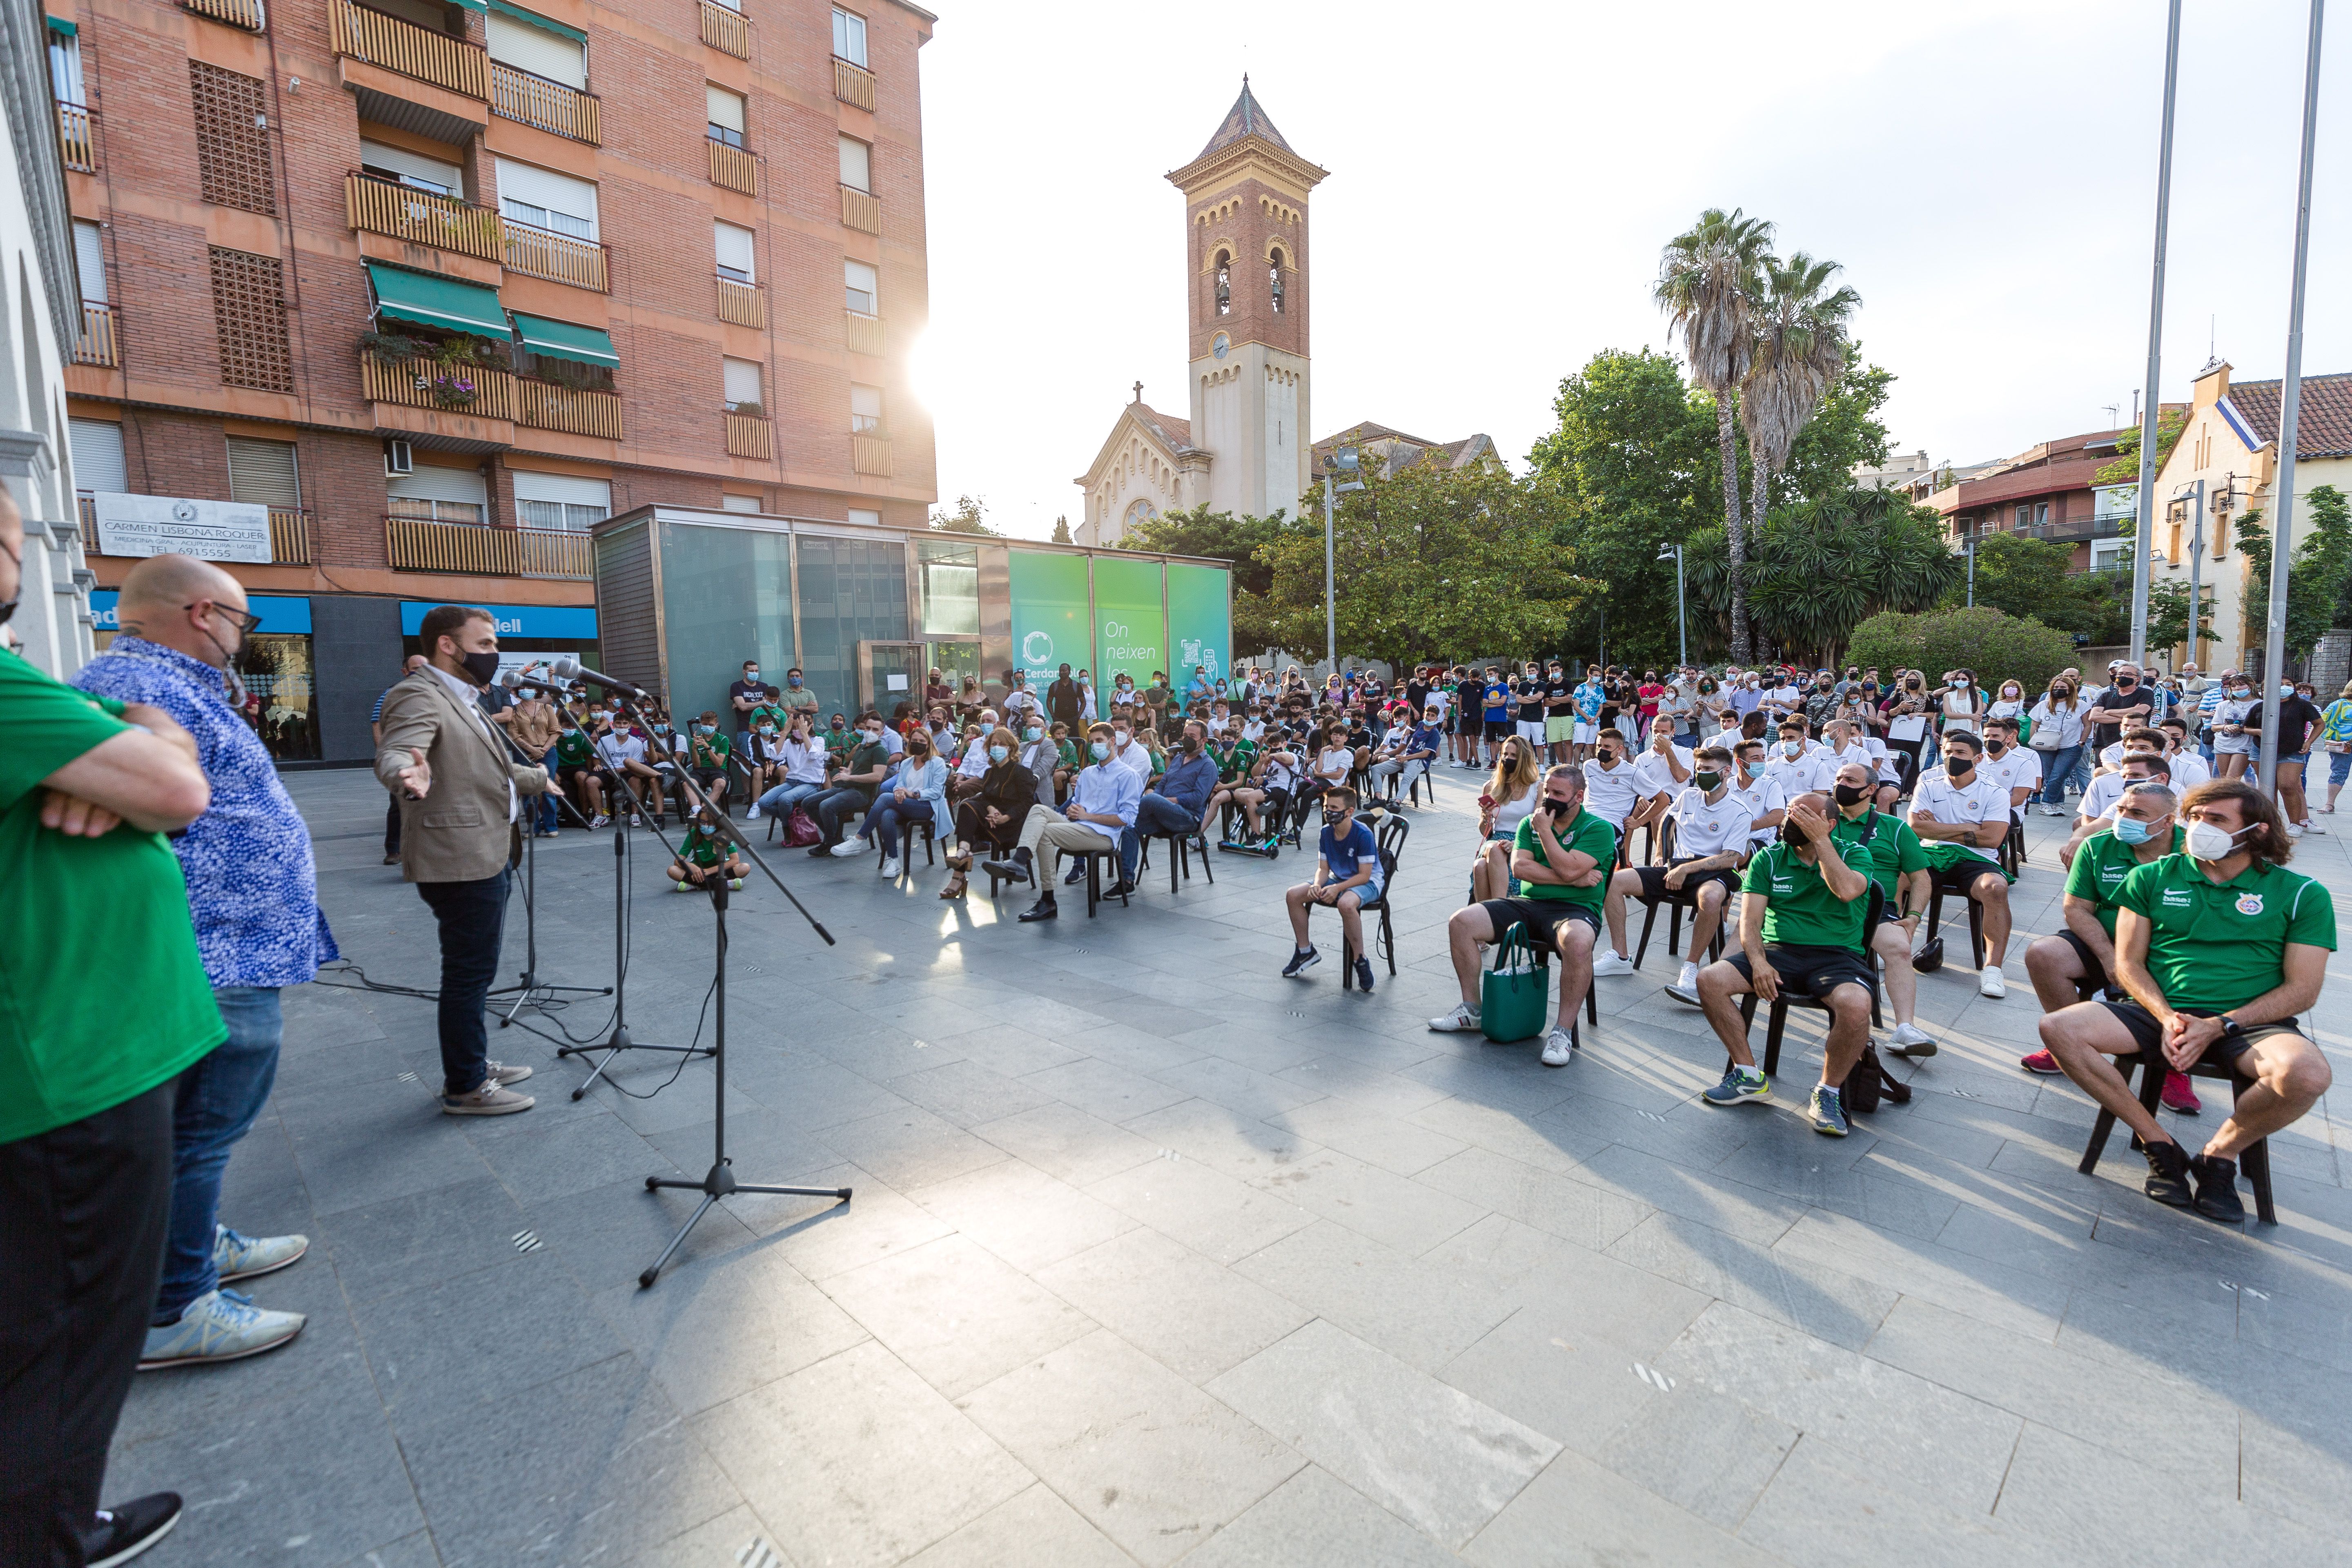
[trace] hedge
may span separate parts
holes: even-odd
[[[1869,618],[1856,626],[1846,651],[1846,664],[1877,668],[1889,677],[1896,667],[1923,669],[1932,680],[1948,669],[1965,668],[1974,670],[1989,690],[1997,690],[2000,682],[2015,679],[2030,693],[2039,692],[2058,671],[2079,664],[2074,637],[2031,617],[2016,617],[1987,606],[1916,614],[1885,613]]]

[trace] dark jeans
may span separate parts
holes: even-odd
[[[821,847],[836,846],[843,840],[843,818],[868,811],[873,798],[871,791],[856,786],[839,786],[812,800],[801,803],[801,808],[813,816],[817,822],[822,835]]]
[[[416,884],[418,892],[432,910],[438,924],[442,963],[438,1005],[438,1031],[446,1094],[464,1094],[479,1088],[487,1076],[487,1033],[483,1010],[500,956],[509,875],[504,869],[490,878],[471,881]]]
[[[878,839],[884,857],[896,857],[899,851],[899,836],[904,831],[910,848],[914,826],[919,824],[932,826],[936,833],[932,803],[927,799],[901,802],[894,796],[879,805],[868,817],[866,831]]]
[[[76,1531],[94,1522],[111,1436],[143,1345],[161,1264],[172,1192],[173,1082],[167,1082],[115,1107],[49,1131],[0,1145],[0,1279],[6,1281],[7,1310],[0,1313],[0,1563],[15,1568],[79,1568],[85,1561]]]
[[[1132,883],[1137,875],[1142,837],[1158,834],[1192,835],[1201,830],[1198,815],[1188,813],[1175,802],[1159,795],[1147,793],[1139,803],[1135,825],[1120,834],[1120,856],[1123,879]]]
[[[388,858],[400,855],[402,839],[401,796],[397,792],[389,795],[384,839],[384,853]]]
[[[284,1030],[278,988],[235,987],[215,990],[215,1001],[229,1029],[228,1040],[180,1074],[175,1097],[173,1187],[163,1276],[151,1321],[155,1327],[176,1322],[187,1304],[218,1287],[214,1250],[222,1176],[233,1148],[249,1129],[271,1092]]]

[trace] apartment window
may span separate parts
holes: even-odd
[[[587,89],[585,43],[554,24],[509,7],[488,12],[488,51],[491,58],[523,71],[579,90]]]
[[[879,528],[881,521],[881,515],[878,509],[867,509],[849,508],[846,512],[846,521],[851,523]]]
[[[851,427],[853,434],[873,433],[879,434],[883,426],[883,395],[881,388],[854,384],[851,389]]]
[[[610,483],[604,479],[514,469],[509,473],[520,526],[538,529],[584,532],[610,514]]]
[[[707,91],[709,137],[739,149],[745,148],[746,110],[745,100],[741,95],[714,85],[708,85]]]
[[[274,181],[268,141],[264,81],[193,59],[189,62],[202,197],[207,202],[275,216]]]
[[[866,315],[878,314],[877,270],[871,265],[852,259],[845,260],[845,283],[846,310]]]
[[[2030,528],[2032,518],[2032,509],[2029,503],[2018,503],[2014,509],[2014,527],[2016,531],[2022,532]]]
[[[867,68],[866,25],[863,17],[836,7],[832,12],[833,37],[833,53],[838,58],[861,68]]]
[[[217,247],[209,248],[209,259],[223,384],[286,392],[293,390],[280,259]]]
[[[839,139],[839,184],[857,191],[871,194],[871,151],[867,142],[843,134]]]
[[[387,478],[387,512],[391,517],[445,522],[480,524],[488,520],[487,483],[479,469],[440,467],[419,462],[413,474]]]
[[[723,360],[724,391],[728,411],[759,415],[764,412],[761,380],[761,365],[757,362],[726,356]]]
[[[761,498],[756,496],[728,493],[722,495],[721,510],[731,513],[757,514],[762,510]]]
[[[499,157],[495,162],[500,211],[508,219],[593,243],[599,238],[597,187],[593,183]]]
[[[232,501],[260,504],[275,509],[298,510],[301,507],[296,446],[293,442],[229,437],[226,442]]]
[[[750,286],[756,282],[754,237],[752,230],[721,221],[714,221],[714,239],[718,276]]]
[[[68,419],[68,438],[74,482],[83,491],[121,493],[129,491],[125,450],[121,424],[110,421],[74,417]]]
[[[53,94],[59,102],[79,105],[86,103],[78,37],[67,35],[51,28],[47,32],[47,47]]]
[[[103,258],[102,228],[98,223],[76,219],[73,224],[73,238],[80,298],[87,303],[102,304],[109,300]]]
[[[388,144],[363,139],[360,144],[362,172],[376,177],[438,195],[458,197],[463,195],[463,173],[457,164]]]

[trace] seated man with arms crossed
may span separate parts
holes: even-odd
[[[1940,740],[1945,765],[1921,773],[1914,793],[1911,826],[1926,842],[1932,884],[1951,894],[1972,898],[1981,906],[1985,962],[1980,974],[1979,995],[1997,1000],[2007,994],[2001,967],[2012,922],[2007,892],[2011,878],[1995,858],[2011,826],[2009,792],[1997,781],[1981,775],[1981,743],[1974,731],[1956,728],[1946,731]]]
[[[1621,837],[1627,840],[1641,828],[1663,822],[1692,777],[1693,752],[1676,743],[1669,722],[1654,722],[1648,741],[1633,762],[1633,784],[1636,805],[1621,831]]]
[[[1912,940],[1930,897],[1929,859],[1924,844],[1907,823],[1882,812],[1874,805],[1875,780],[1871,764],[1854,762],[1839,766],[1832,787],[1837,816],[1832,834],[1842,858],[1871,874],[1882,891],[1880,924],[1872,934],[1872,947],[1884,963],[1888,1000],[1896,1021],[1887,1047],[1891,1054],[1921,1058],[1937,1055],[1937,1044],[1916,1024],[1916,974],[1912,963]]]
[[[1605,914],[1611,941],[1610,952],[1595,960],[1595,974],[1632,973],[1632,963],[1625,958],[1627,899],[1659,900],[1695,889],[1695,910],[1681,974],[1667,994],[1696,1006],[1696,955],[1709,949],[1729,894],[1737,889],[1737,872],[1747,858],[1748,840],[1755,824],[1751,798],[1731,788],[1734,760],[1728,749],[1710,745],[1696,752],[1691,784],[1672,804],[1672,816],[1675,825],[1675,857],[1667,866],[1628,867],[1613,873],[1605,900]]]
[[[1843,1138],[1851,1131],[1842,1103],[1842,1085],[1869,1043],[1870,968],[1861,947],[1870,879],[1839,854],[1826,797],[1810,792],[1792,800],[1777,841],[1752,859],[1744,877],[1739,953],[1709,965],[1698,977],[1702,1006],[1733,1060],[1720,1082],[1702,1094],[1706,1103],[1722,1107],[1770,1099],[1770,1083],[1754,1062],[1738,998],[1751,990],[1764,1002],[1773,1001],[1786,984],[1823,1002],[1832,1016],[1822,1075],[1810,1099],[1810,1119],[1816,1132]]]
[[[2296,1022],[2319,998],[2329,952],[2336,947],[2336,921],[2327,888],[2284,867],[2292,851],[2274,806],[2257,789],[2239,780],[2210,781],[2181,797],[2184,854],[2162,856],[2128,870],[2118,892],[2112,975],[2129,999],[2073,1004],[2041,1019],[2041,1037],[2068,1077],[2138,1135],[2150,1169],[2143,1189],[2152,1199],[2225,1223],[2241,1222],[2245,1211],[2235,1189],[2237,1157],[2252,1142],[2283,1130],[2307,1112],[2330,1085],[2330,1065]],[[2108,1058],[2159,1054],[2166,1066],[2184,1070],[2208,1056],[2227,1065],[2241,1084],[2234,1110],[2198,1156],[2190,1156],[2142,1106]]]
[[[1285,900],[1295,940],[1294,954],[1281,973],[1285,978],[1296,978],[1320,961],[1308,935],[1308,914],[1313,906],[1327,905],[1339,910],[1347,943],[1355,954],[1357,984],[1367,995],[1373,990],[1374,976],[1363,936],[1360,908],[1364,900],[1379,899],[1385,879],[1373,828],[1357,816],[1358,797],[1353,790],[1343,785],[1326,792],[1322,799],[1323,826],[1319,839],[1318,866],[1309,882],[1288,889]]]
[[[1541,1058],[1546,1066],[1566,1066],[1573,1056],[1570,1025],[1591,985],[1592,948],[1600,931],[1605,884],[1616,858],[1616,832],[1608,821],[1585,808],[1585,767],[1569,763],[1549,767],[1541,784],[1542,798],[1515,831],[1511,875],[1526,887],[1526,897],[1489,900],[1457,910],[1448,923],[1449,946],[1463,1000],[1453,1012],[1429,1021],[1431,1030],[1465,1033],[1480,1029],[1480,945],[1499,942],[1513,924],[1524,924],[1533,942],[1555,950],[1559,957],[1559,1009],[1555,1026],[1546,1036]]]

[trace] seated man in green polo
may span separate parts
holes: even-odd
[[[2296,1021],[2317,1003],[2337,929],[2328,889],[2284,868],[2293,849],[2273,804],[2247,782],[2211,780],[2181,797],[2183,853],[2165,855],[2128,870],[2118,891],[2111,976],[2128,999],[2073,1004],[2041,1018],[2040,1035],[2067,1076],[2138,1135],[2150,1169],[2143,1189],[2152,1199],[2225,1223],[2242,1222],[2245,1211],[2235,1189],[2237,1157],[2251,1143],[2285,1128],[2309,1111],[2332,1081],[2328,1062]],[[2233,1111],[2197,1156],[2189,1156],[2142,1104],[2108,1058],[2147,1057],[2184,1071],[2203,1058],[2223,1063],[2241,1080]]]
[[[1888,1003],[1895,1021],[1886,1047],[1891,1054],[1921,1058],[1936,1055],[1939,1046],[1916,1023],[1916,973],[1913,963],[1913,939],[1930,896],[1930,855],[1910,824],[1876,809],[1877,781],[1869,763],[1846,762],[1832,773],[1836,816],[1832,835],[1842,855],[1874,877],[1883,893],[1878,924],[1872,933],[1872,948],[1883,962]]]
[[[1752,990],[1764,1002],[1775,1000],[1784,986],[1820,1001],[1831,1015],[1822,1076],[1810,1099],[1810,1117],[1815,1131],[1843,1138],[1850,1130],[1842,1101],[1842,1085],[1869,1043],[1872,973],[1864,945],[1870,878],[1843,858],[1834,837],[1828,797],[1812,791],[1791,799],[1776,841],[1752,858],[1744,877],[1739,952],[1701,971],[1697,986],[1705,1012],[1733,1060],[1720,1082],[1702,1094],[1707,1104],[1725,1106],[1770,1100],[1770,1083],[1754,1062],[1738,998]],[[1870,852],[1860,850],[1856,860],[1867,865]]]

